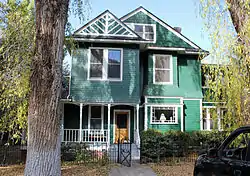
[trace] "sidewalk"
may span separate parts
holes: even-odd
[[[133,163],[131,167],[121,166],[119,166],[111,168],[111,170],[109,176],[156,176],[156,175],[150,167],[145,165],[141,165],[137,163]]]

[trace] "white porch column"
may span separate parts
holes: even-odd
[[[110,114],[110,109],[111,105],[109,103],[108,106],[108,128],[107,141],[108,145],[107,143],[109,149],[110,141],[110,117],[111,119]]]
[[[82,113],[83,103],[80,103],[80,119],[79,132],[80,134],[79,137],[80,135],[79,142],[83,141],[82,140]]]
[[[61,142],[64,142],[64,103],[61,103],[61,113],[62,111],[61,116]]]
[[[144,115],[144,130],[146,131],[148,127],[147,122],[148,122],[147,119],[148,121],[147,117],[148,119],[147,112],[148,106],[145,106]]]
[[[139,131],[139,104],[137,104],[136,107],[136,123],[137,121],[136,125],[136,129],[138,133]]]
[[[221,112],[220,108],[217,108],[217,115],[218,123],[217,121],[218,129],[220,132],[221,130]]]
[[[181,110],[181,130],[183,133],[184,129],[184,112],[183,108],[184,110],[184,105],[183,98],[180,99],[181,107],[180,106]],[[177,113],[178,111],[178,106],[177,108]],[[178,118],[178,117],[177,116],[177,118]]]
[[[206,108],[206,118],[207,130],[210,131],[211,130],[211,126],[210,115],[210,108]]]

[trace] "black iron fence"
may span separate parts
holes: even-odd
[[[16,164],[24,163],[26,159],[26,146],[22,145],[0,145],[0,166],[2,166]]]
[[[63,162],[91,163],[96,163],[104,165],[109,164],[115,163],[119,163],[129,167],[130,165],[131,167],[132,150],[130,141],[124,143],[112,144],[108,146],[107,143],[63,143],[61,147],[61,158]],[[141,156],[140,161],[141,163],[158,162],[193,162],[197,159],[198,155],[206,151],[209,147],[203,145],[195,146],[189,145],[188,147],[184,147],[180,145],[174,145],[170,148],[161,148],[153,147],[151,151],[143,152],[146,150],[141,150]],[[26,157],[26,146],[18,145],[2,145],[0,148],[0,165],[3,166],[15,164],[25,163]]]

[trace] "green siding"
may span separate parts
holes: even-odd
[[[200,100],[184,100],[184,113],[185,115],[184,120],[185,118],[184,123],[185,131],[191,131],[200,130]]]
[[[163,104],[161,103],[168,104],[180,104],[180,98],[147,98],[147,103],[160,103]]]
[[[173,62],[173,85],[165,85],[153,84],[153,54],[149,52],[148,61],[148,71],[145,75],[148,77],[145,88],[144,95],[155,96],[179,97],[190,98],[202,98],[201,78],[200,67],[200,63],[198,60],[197,56],[177,55],[173,53],[172,52],[173,58],[172,56]],[[171,53],[167,53],[165,54],[169,54]]]
[[[148,128],[155,129],[159,131],[164,133],[165,132],[166,132],[170,130],[179,130],[180,132],[181,128],[181,109],[182,108],[178,107],[178,124],[152,124],[150,123],[151,115],[151,111],[150,107],[147,108],[148,120]]]
[[[70,93],[73,101],[88,102],[104,102],[109,103],[107,102],[130,103],[138,103],[140,99],[140,92],[139,81],[140,77],[139,72],[139,50],[132,48],[123,48],[123,80],[114,82],[110,81],[91,81],[87,80],[88,66],[88,49],[80,48],[75,53],[72,58],[71,84]]]
[[[132,16],[123,22],[127,23],[131,23],[150,24],[156,24],[156,43],[152,44],[150,44],[150,46],[167,47],[177,47],[190,48],[194,48],[186,42],[181,39],[154,20],[147,15],[142,12],[138,12],[138,13]]]

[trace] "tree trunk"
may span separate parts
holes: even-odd
[[[32,70],[30,81],[31,92],[29,101],[28,122],[28,147],[25,171],[25,176],[54,176],[61,175],[60,144],[60,110],[59,105],[61,90],[62,63],[65,26],[67,18],[69,0],[35,0],[36,20],[36,44],[31,68]]]

